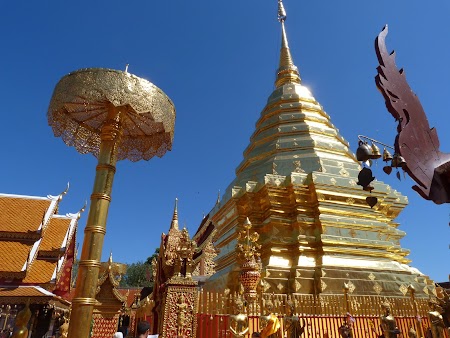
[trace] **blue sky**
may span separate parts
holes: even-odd
[[[163,157],[136,163],[118,162],[104,247],[104,260],[112,250],[115,261],[132,262],[147,259],[159,245],[160,234],[169,228],[175,196],[179,198],[179,219],[193,234],[202,218],[214,205],[219,189],[223,192],[233,178],[256,121],[272,90],[280,44],[280,28],[276,18],[276,0],[245,0],[87,1],[74,2],[54,1],[4,1],[0,3],[1,64],[0,98],[2,161],[0,181],[0,192],[41,196],[61,193],[69,180],[72,187],[61,204],[60,212],[77,212],[90,197],[95,171],[96,159],[91,155],[81,155],[54,136],[47,123],[46,112],[54,87],[62,76],[78,68],[99,67],[122,69],[129,63],[129,72],[152,81],[172,99],[177,110],[173,150]],[[374,83],[377,62],[374,50],[374,39],[384,25],[389,23],[388,48],[397,50],[397,65],[405,68],[408,81],[421,100],[432,126],[437,126],[442,151],[450,151],[448,100],[450,89],[450,25],[448,21],[450,2],[442,0],[430,1],[311,1],[284,0],[288,16],[286,27],[292,54],[303,80],[331,117],[333,123],[356,151],[358,133],[392,144],[395,136],[395,123],[385,108],[383,100]],[[381,163],[374,170],[377,177],[409,197],[410,203],[397,219],[407,236],[401,242],[403,247],[411,249],[412,265],[437,281],[446,281],[450,272],[449,228],[450,206],[425,201],[409,188],[414,184],[409,178],[400,181],[381,172]],[[81,219],[79,234],[80,243],[88,212]]]

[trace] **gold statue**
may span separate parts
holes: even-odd
[[[303,324],[303,320],[301,323],[299,316],[295,315],[295,306],[292,300],[288,300],[287,305],[287,316],[284,317],[285,326],[284,329],[287,338],[299,338],[304,332],[305,324]]]
[[[178,312],[177,324],[178,328],[178,335],[179,337],[183,337],[184,330],[188,323],[187,322],[189,314],[188,313],[188,304],[186,303],[184,294],[181,294],[177,304]]]
[[[60,336],[62,338],[66,338],[68,337],[69,325],[69,320],[66,318],[64,318],[64,323],[60,326],[59,330]]]
[[[408,337],[411,338],[417,338],[417,334],[414,328],[411,326],[408,332]]]
[[[441,313],[440,308],[437,303],[431,300],[429,302],[430,311],[428,313],[428,317],[430,322],[430,326],[432,335],[433,338],[444,338],[444,331],[445,325],[443,319],[443,317]]]
[[[177,260],[176,258],[174,270],[174,275],[181,276],[184,269],[184,275],[187,277],[191,277],[195,266],[193,259],[193,255],[194,255],[197,249],[196,242],[191,240],[190,240],[188,232],[186,228],[183,228],[179,242],[176,248]]]
[[[248,317],[245,313],[241,313],[243,312],[243,302],[240,296],[239,295],[235,301],[235,310],[236,314],[234,315],[230,315],[230,324],[229,328],[232,333],[234,337],[245,337],[247,334],[249,330],[248,323]],[[234,326],[232,325],[234,322]]]
[[[443,289],[442,288],[443,298],[438,298],[435,300],[439,302],[439,308],[441,309],[441,313],[443,318],[444,325],[448,331],[447,334],[450,338],[450,294],[448,293]]]
[[[265,301],[265,307],[268,312],[268,315],[264,316],[260,316],[261,321],[262,323],[266,323],[266,325],[262,330],[260,333],[260,337],[263,338],[268,338],[266,337],[275,338],[281,338],[281,329],[280,331],[281,324],[277,316],[272,312],[273,310],[273,304],[271,299],[270,298]]]
[[[12,338],[27,338],[28,336],[28,330],[27,326],[32,314],[29,308],[29,300],[28,300],[24,308],[17,315],[15,319],[15,327],[13,333]]]
[[[391,308],[390,303],[386,302],[382,304],[382,308],[384,309],[384,315],[380,316],[381,327],[383,331],[383,334],[385,338],[397,338],[397,336],[400,332],[396,324],[395,318],[394,317],[391,313]]]

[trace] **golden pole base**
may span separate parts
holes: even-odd
[[[106,224],[108,211],[111,199],[111,194],[117,159],[117,151],[121,138],[120,114],[119,108],[111,107],[108,118],[101,131],[101,141],[100,150],[93,191],[91,195],[91,203],[87,222],[81,255],[76,285],[75,297],[72,302],[72,308],[69,327],[68,338],[89,338],[93,325],[92,319],[94,307],[96,303],[96,295],[99,271],[102,252],[102,248],[106,231]]]

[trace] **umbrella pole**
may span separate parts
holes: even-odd
[[[108,118],[103,126],[101,130],[101,141],[95,178],[88,218],[84,233],[84,237],[77,278],[75,296],[72,303],[68,338],[89,338],[92,327],[92,320],[100,266],[101,264],[102,248],[106,231],[106,224],[114,176],[116,169],[118,150],[121,139],[122,130],[120,122],[120,107],[115,107],[111,105],[109,111]]]

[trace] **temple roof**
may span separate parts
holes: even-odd
[[[7,284],[27,284],[38,285],[55,283],[59,276],[65,260],[65,253],[69,244],[75,240],[74,236],[79,219],[83,210],[75,214],[57,215],[59,203],[67,191],[59,195],[43,197],[16,195],[0,194],[0,226],[1,230],[0,235],[0,280]]]
[[[117,290],[125,299],[125,301],[126,307],[130,308],[134,303],[136,299],[136,295],[140,295],[141,293],[142,287],[132,287],[130,288],[117,288]]]
[[[39,250],[47,251],[56,250],[63,248],[63,243],[65,239],[73,218],[55,215],[51,219],[49,224],[45,232],[45,236],[44,236],[40,245]]]
[[[27,270],[25,278],[23,279],[23,283],[28,284],[42,284],[49,283],[56,275],[57,262],[45,260],[37,259],[32,262]]]
[[[8,241],[0,241],[0,272],[19,272],[25,269],[30,250],[31,250],[31,245],[27,243],[16,242]]]
[[[71,305],[69,302],[54,294],[38,286],[19,286],[17,287],[0,287],[0,304],[8,304],[15,303],[13,304],[25,303],[28,301],[33,304],[45,304],[50,303],[58,307],[67,308]]]
[[[26,196],[16,195],[0,194],[0,226],[1,232],[28,233],[38,231],[49,218],[57,206],[58,201],[57,197],[50,196],[46,197]]]

